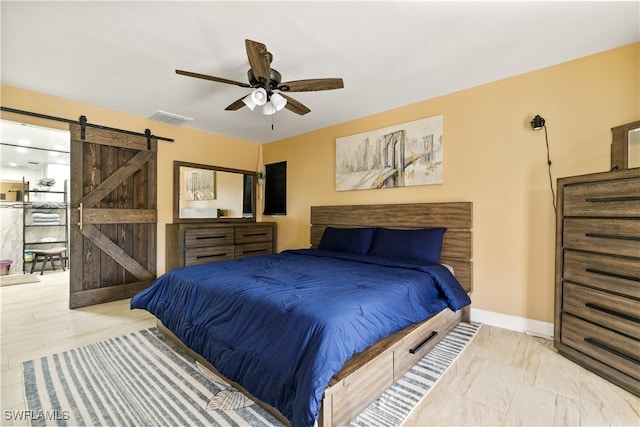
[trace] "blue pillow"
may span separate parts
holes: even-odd
[[[317,249],[361,255],[367,254],[372,244],[375,228],[341,228],[327,227],[324,232]]]
[[[439,263],[443,237],[446,228],[432,228],[409,230],[379,228],[376,232],[371,248],[367,254],[395,259],[419,260]]]

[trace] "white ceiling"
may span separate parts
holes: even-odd
[[[157,109],[195,119],[185,126],[251,141],[263,143],[321,128],[640,41],[640,1],[504,2],[356,1],[352,2],[264,1],[255,2],[183,1],[42,2],[1,1],[1,82],[5,84],[149,118]],[[303,117],[286,110],[269,117],[245,108],[231,113],[223,108],[248,93],[250,89],[176,75],[177,68],[244,82],[249,66],[243,41],[247,38],[265,43],[274,57],[272,67],[283,73],[283,81],[312,78],[343,77],[345,88],[340,90],[289,94],[313,111]]]

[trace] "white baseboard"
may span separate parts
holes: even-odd
[[[553,339],[554,325],[550,323],[522,317],[503,314],[479,309],[471,308],[470,316],[472,321],[502,328],[526,333],[530,335],[548,339]]]

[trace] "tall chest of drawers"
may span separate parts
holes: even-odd
[[[618,171],[563,178],[558,180],[558,203],[556,239],[556,272],[554,344],[559,353],[640,397],[640,168]]]
[[[166,271],[180,267],[242,258],[251,256],[275,253],[275,223],[260,222],[258,223],[239,223],[235,224],[221,223],[194,223],[166,224]]]

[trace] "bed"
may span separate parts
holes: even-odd
[[[468,316],[468,293],[471,289],[471,202],[448,203],[311,207],[311,248],[227,262],[180,268],[168,272],[132,300],[132,308],[145,308],[158,318],[160,330],[189,350],[285,422],[295,426],[324,425],[345,425],[415,363],[459,322]]]

